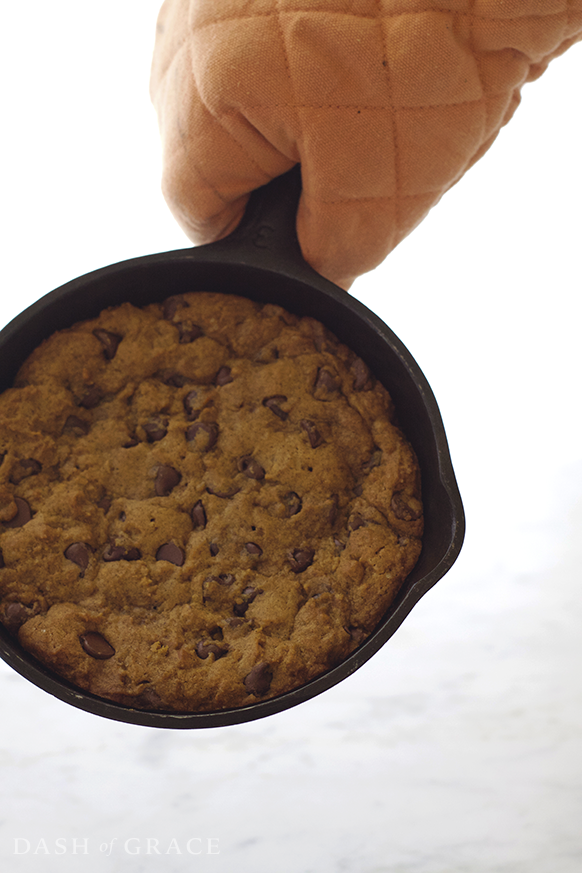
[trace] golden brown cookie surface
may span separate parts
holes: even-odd
[[[344,659],[373,630],[417,560],[421,548],[422,511],[418,465],[410,445],[391,421],[392,405],[386,390],[371,376],[365,364],[313,319],[296,317],[273,305],[260,305],[239,297],[200,292],[183,295],[140,310],[127,303],[50,337],[24,363],[13,388],[0,395],[0,618],[27,650],[70,681],[98,695],[146,709],[204,711],[244,705],[295,688]]]

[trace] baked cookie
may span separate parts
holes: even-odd
[[[194,712],[239,707],[298,687],[346,658],[376,627],[420,555],[423,522],[418,462],[409,443],[394,423],[391,398],[362,361],[315,320],[235,296],[195,292],[140,309],[126,303],[51,336],[24,362],[13,387],[0,395],[0,620],[37,659],[76,685],[102,697],[143,709]]]

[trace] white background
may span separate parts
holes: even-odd
[[[356,282],[351,291],[386,321],[416,356],[439,401],[467,514],[466,546],[452,571],[422,600],[392,640],[364,668],[329,692],[289,712],[244,726],[193,732],[165,732],[104,721],[54,700],[3,665],[0,669],[0,856],[9,871],[202,871],[254,873],[575,873],[582,869],[581,537],[582,447],[580,402],[580,254],[582,183],[581,47],[577,45],[523,92],[522,106],[485,157],[378,270]],[[2,239],[0,326],[41,295],[80,274],[121,259],[188,245],[159,194],[160,158],[156,119],[148,98],[148,76],[159,0],[103,0],[99,3],[35,2],[4,4],[2,19]],[[220,855],[187,855],[187,840],[217,838]],[[165,855],[144,854],[150,837]],[[98,850],[115,839],[110,856]]]

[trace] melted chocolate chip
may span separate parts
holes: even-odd
[[[301,428],[306,432],[311,448],[318,448],[324,441],[321,435],[313,422],[309,420],[301,420],[300,423]]]
[[[42,465],[36,460],[32,458],[20,460],[13,469],[9,481],[13,484],[18,484],[24,479],[37,474],[42,471]]]
[[[238,600],[233,607],[233,612],[235,616],[240,617],[244,616],[248,609],[250,604],[252,603],[258,594],[263,592],[251,586],[247,586],[242,592],[242,600]]]
[[[160,466],[157,472],[155,482],[155,491],[158,496],[168,496],[174,488],[178,485],[182,478],[180,473],[170,466]]]
[[[163,319],[172,321],[178,309],[189,307],[188,304],[182,295],[174,295],[167,298],[162,305]]]
[[[87,568],[89,561],[90,554],[89,547],[86,543],[80,542],[74,542],[65,549],[64,554],[65,558],[79,566],[83,571]]]
[[[299,513],[302,508],[302,502],[299,496],[294,492],[290,492],[283,496],[282,501],[287,510],[287,515],[290,517]]]
[[[362,514],[355,512],[350,518],[348,524],[348,529],[352,532],[366,525],[366,520],[360,515]]]
[[[169,542],[162,545],[156,552],[156,560],[161,561],[162,560],[173,564],[177,566],[181,566],[184,564],[185,556],[183,550],[174,543]]]
[[[368,461],[364,464],[362,468],[362,472],[366,474],[376,467],[380,465],[382,461],[382,450],[376,447],[372,452]]]
[[[251,542],[245,543],[245,547],[248,553],[254,556],[261,556],[263,552],[262,548],[258,544]]]
[[[245,456],[240,458],[238,464],[238,470],[243,473],[249,478],[257,480],[263,479],[265,475],[265,470],[255,459],[250,456]]]
[[[179,343],[182,344],[190,343],[203,335],[202,329],[197,325],[189,321],[182,322],[175,322],[179,332]]]
[[[358,643],[361,643],[367,636],[366,632],[361,628],[354,626],[350,626],[346,628],[346,629],[352,639]]]
[[[354,377],[353,388],[354,391],[359,391],[370,390],[373,386],[373,382],[368,366],[359,358],[355,358],[350,368],[351,372]]]
[[[5,607],[3,624],[4,623],[9,632],[16,634],[20,628],[32,615],[32,611],[23,604],[19,602],[12,602]]]
[[[191,516],[194,528],[197,529],[202,529],[206,526],[207,520],[205,510],[201,500],[199,500],[194,506],[191,512]]]
[[[4,523],[6,528],[13,528],[22,527],[32,519],[32,513],[30,507],[27,501],[19,497],[13,497],[17,507],[16,515],[11,520]]]
[[[184,409],[186,413],[187,420],[193,421],[197,418],[200,413],[200,410],[195,408],[194,402],[197,397],[198,393],[196,389],[192,389],[184,398],[183,403]]]
[[[227,366],[222,366],[218,371],[215,378],[215,384],[218,386],[222,386],[229,383],[233,382],[233,378],[231,372],[231,368]]]
[[[160,416],[155,416],[142,426],[146,433],[147,441],[151,443],[159,441],[165,437],[167,433],[168,419]]]
[[[81,635],[79,639],[82,647],[87,654],[93,658],[100,660],[105,660],[110,658],[115,654],[115,650],[111,645],[100,633],[93,631],[88,631]]]
[[[402,492],[398,492],[393,495],[391,502],[391,507],[394,514],[398,519],[406,521],[414,521],[421,517],[422,513],[422,509],[417,509],[411,506],[404,497]]]
[[[244,679],[244,686],[248,692],[256,696],[261,696],[267,693],[271,685],[273,677],[273,672],[271,666],[268,662],[260,662],[254,666]]]
[[[264,398],[262,402],[265,407],[266,407],[283,421],[288,420],[288,413],[279,407],[281,403],[287,402],[287,397],[283,395],[273,395],[273,396]]]
[[[63,431],[69,431],[78,436],[80,436],[88,434],[90,428],[90,424],[74,415],[67,416],[64,426]]]
[[[201,639],[196,643],[196,654],[202,659],[206,659],[210,654],[214,655],[215,660],[227,654],[228,650],[226,647],[221,647],[211,640]]]
[[[140,560],[141,556],[141,553],[139,549],[135,547],[126,550],[121,546],[116,546],[112,544],[109,544],[104,551],[102,557],[105,562],[112,562],[121,560],[130,561]]]
[[[122,336],[112,332],[98,328],[93,331],[93,335],[102,343],[104,356],[108,360],[112,360],[117,352],[118,346],[122,339]]]
[[[294,573],[300,573],[304,571],[312,564],[315,552],[310,549],[298,549],[288,554],[288,558],[291,568]]]
[[[187,377],[170,369],[164,369],[158,373],[158,376],[164,384],[173,387],[179,388],[184,386],[189,381]]]
[[[186,441],[191,442],[196,441],[196,446],[201,452],[206,452],[213,448],[217,441],[219,432],[218,425],[212,422],[203,422],[197,421],[189,427],[186,432]]]
[[[78,402],[77,405],[87,409],[93,409],[102,401],[102,395],[94,386],[86,391]]]
[[[338,381],[330,371],[324,368],[320,368],[318,372],[315,384],[316,391],[327,392],[332,392],[337,390],[339,386]]]

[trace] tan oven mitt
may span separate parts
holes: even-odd
[[[305,0],[165,0],[159,15],[150,89],[158,114],[163,144],[163,190],[172,212],[193,243],[211,242],[231,232],[242,217],[249,192],[301,162],[303,187],[297,220],[298,235],[304,256],[316,270],[347,289],[357,276],[374,268],[422,220],[443,195],[482,156],[518,106],[522,84],[536,79],[553,59],[582,37],[582,0]]]

